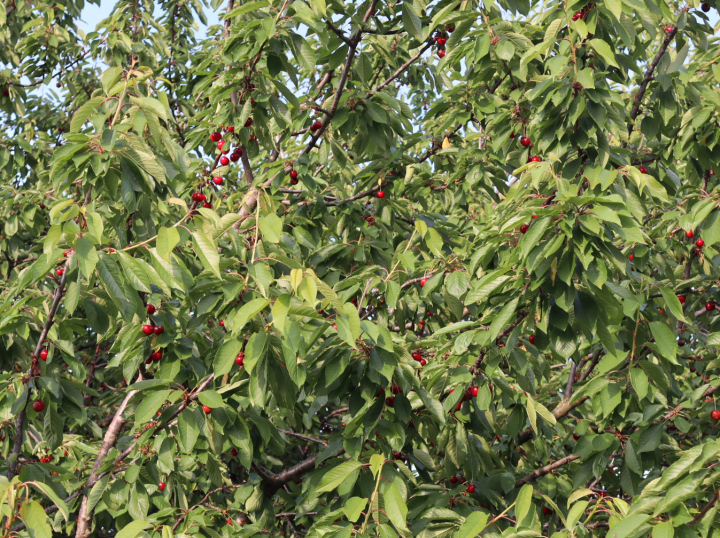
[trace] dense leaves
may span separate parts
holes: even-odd
[[[117,2],[93,33],[77,30],[83,2],[37,3],[10,0],[0,12],[0,156],[1,184],[0,386],[2,535],[149,536],[456,536],[717,536],[718,428],[718,294],[720,222],[715,164],[720,157],[718,44],[710,20],[715,4],[636,0],[482,3],[458,0],[349,3],[319,0]],[[221,13],[221,24],[198,30],[208,8]]]

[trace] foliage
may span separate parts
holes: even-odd
[[[85,3],[8,0],[0,11],[0,138],[1,200],[0,376],[2,536],[309,536],[591,536],[717,537],[718,418],[714,418],[720,324],[714,302],[720,275],[718,185],[713,167],[720,157],[718,44],[706,13],[715,6],[650,0],[530,2],[273,0],[219,2],[119,0],[94,32],[85,35],[76,26]],[[222,24],[199,31],[206,7],[222,11]]]

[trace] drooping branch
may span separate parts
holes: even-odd
[[[552,471],[580,458],[580,456],[575,455],[571,455],[555,461],[541,468],[535,470],[524,477],[516,481],[515,487],[519,488],[526,484],[552,472]]]
[[[45,343],[48,334],[65,291],[68,274],[69,258],[64,265],[64,270],[54,294],[53,301],[47,318],[40,335],[34,351],[31,357],[31,365],[27,376],[28,380],[36,377],[35,372],[38,368],[38,359]],[[32,389],[28,385],[25,404],[18,414],[15,421],[15,434],[13,442],[13,448],[8,458],[9,462],[7,478],[10,480],[16,475],[17,469],[18,458],[22,448],[25,426],[25,421],[27,413],[27,408],[31,399]]]
[[[713,496],[703,508],[700,512],[698,512],[690,523],[692,525],[698,523],[711,508],[717,503],[719,495],[719,491],[715,491]]]
[[[416,61],[422,56],[422,54],[432,46],[432,42],[428,42],[413,56],[403,64],[389,77],[366,94],[366,98],[370,97],[376,92],[380,91],[394,80],[412,65]]]

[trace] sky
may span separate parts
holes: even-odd
[[[81,20],[77,26],[86,33],[94,31],[98,23],[103,19],[108,16],[115,4],[116,0],[101,0],[100,5],[91,4],[87,4],[82,12]],[[219,24],[218,12],[212,12],[210,8],[206,8],[206,17],[208,21],[208,25]],[[198,21],[200,28],[198,38],[204,37],[206,27]],[[224,9],[224,4],[220,9]]]

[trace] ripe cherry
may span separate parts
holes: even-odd
[[[470,396],[475,397],[477,397],[479,392],[479,387],[473,385],[469,387],[469,392]]]
[[[395,398],[393,397],[389,397],[387,398],[386,399],[386,405],[389,407],[394,408]]]
[[[226,141],[222,140],[217,143],[217,149],[221,151],[223,151],[223,148],[225,144],[225,142]]]
[[[322,121],[321,123],[318,119],[311,124],[310,129],[313,133],[322,127]]]
[[[703,239],[698,239],[695,244],[698,248],[702,248],[703,247],[705,243]]]
[[[707,311],[714,311],[716,306],[714,302],[709,302],[711,301],[707,302],[705,306]]]
[[[394,394],[398,394],[403,392],[400,386],[394,383],[391,388],[391,392]]]
[[[143,333],[146,335],[152,335],[154,332],[154,328],[150,325],[144,325],[142,328]]]
[[[533,220],[537,218],[539,216],[535,214],[531,216],[533,217],[532,218]]]
[[[452,33],[454,31],[455,27],[453,24],[446,24],[446,30],[448,33]]]
[[[229,158],[226,156],[224,155],[220,157],[220,161],[219,161],[222,166],[227,166],[230,162]]]
[[[232,526],[233,524],[232,520],[229,519],[226,521],[227,525]]]
[[[162,326],[157,326],[155,327],[154,327],[153,331],[155,335],[160,335],[160,334],[164,333],[164,327]]]
[[[678,295],[677,297],[680,303],[683,304],[684,304],[686,300],[685,296],[681,295]]]
[[[420,280],[420,284],[423,288],[424,287],[428,280],[428,278],[423,278]]]
[[[520,141],[521,145],[525,147],[527,147],[531,145],[531,140],[527,137],[525,136],[521,136]]]
[[[251,126],[253,122],[253,120],[252,118],[248,118],[244,124],[246,128]]]
[[[191,199],[196,202],[202,202],[206,200],[207,199],[205,195],[199,192],[195,192],[191,195]]]
[[[466,491],[471,494],[475,492],[476,488],[477,487],[473,484],[471,484],[467,486]]]
[[[289,174],[292,180],[293,179],[297,179],[298,175],[298,172],[295,170],[291,170]]]
[[[45,406],[44,402],[41,400],[37,400],[33,402],[32,407],[33,410],[38,413],[42,412],[44,410]]]
[[[212,132],[210,136],[211,141],[215,142],[219,142],[222,138],[222,136],[220,132]]]
[[[694,231],[692,230],[688,230],[685,232],[685,236],[688,238],[692,238],[694,235]]]
[[[244,352],[240,352],[237,356],[235,360],[236,365],[242,367],[244,363],[244,356],[245,356]]]
[[[57,277],[58,276],[62,276],[64,273],[64,269],[60,268],[56,270]]]
[[[541,162],[541,158],[539,156],[535,155],[529,159],[529,162]]]
[[[241,158],[242,154],[242,152],[240,152],[234,151],[230,156],[230,161],[235,162],[236,162]]]
[[[41,360],[46,361],[48,356],[48,352],[47,350],[43,350],[40,352],[40,356]]]
[[[668,33],[670,33],[674,30],[674,26],[672,25],[666,25],[665,27],[665,31]]]
[[[158,485],[158,489],[161,491],[164,491],[166,484],[164,482],[160,482]]]
[[[451,476],[449,480],[452,484],[456,484],[458,482],[458,478],[455,476]]]
[[[153,315],[156,311],[155,305],[149,304],[147,306],[147,314],[149,315]]]
[[[233,448],[230,453],[233,457],[237,456],[238,454],[237,450],[234,448]]]
[[[530,344],[534,345],[535,343],[535,336],[534,334],[530,334],[528,338]]]
[[[642,174],[647,174],[648,172],[647,168],[643,167],[645,166],[641,166],[640,165],[639,170]]]
[[[710,4],[705,2],[706,3],[702,3],[701,6],[702,11],[706,13],[709,12],[710,8],[711,8]]]
[[[573,438],[574,440],[578,440],[580,437],[580,435],[576,433],[573,433]]]
[[[223,178],[219,176],[214,176],[213,179],[214,184],[218,185],[218,186],[223,184]]]
[[[337,324],[333,324],[333,329],[337,330]]]
[[[447,38],[441,36],[436,39],[437,44],[440,46],[445,46],[447,41]]]
[[[425,366],[427,363],[428,362],[424,359],[421,359],[420,362],[421,366]]]
[[[523,234],[525,234],[529,228],[529,225],[525,224],[524,224],[520,226],[520,232]]]
[[[299,183],[299,179],[295,178],[291,178],[290,183],[293,185],[297,185]]]
[[[377,198],[381,199],[384,198],[385,194],[386,193],[382,190],[379,190],[376,195],[377,197]]]
[[[629,256],[629,261],[631,261],[631,263],[634,259],[634,255],[632,252]]]
[[[415,351],[412,353],[412,357],[414,360],[419,362],[422,358],[421,352]]]
[[[209,407],[206,405],[202,405],[202,408],[205,413],[206,414],[210,414],[212,410],[213,409]]]
[[[151,355],[151,359],[156,362],[160,360],[162,357],[162,352],[158,350],[158,351],[153,352]]]
[[[572,19],[574,21],[576,21],[583,17],[581,12],[577,12],[573,14]]]
[[[711,413],[711,417],[715,420],[720,420],[720,410],[713,410]]]
[[[444,49],[441,49],[437,51],[437,54],[439,58],[443,58],[445,55],[446,54]]]

